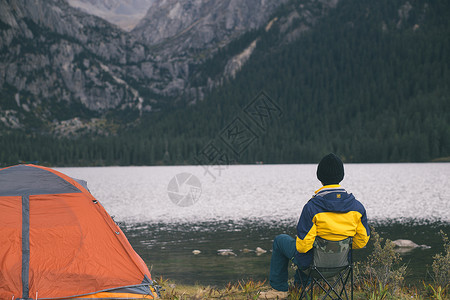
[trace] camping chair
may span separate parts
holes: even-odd
[[[352,248],[352,237],[339,241],[330,241],[316,236],[313,246],[313,261],[310,267],[302,271],[298,268],[297,272],[304,272],[307,276],[306,281],[301,283],[303,287],[299,299],[313,299],[313,294],[314,286],[317,285],[320,289],[326,293],[322,299],[349,299],[349,295],[346,286],[350,278],[350,299],[353,299],[353,275]]]

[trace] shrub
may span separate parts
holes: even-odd
[[[444,253],[440,253],[433,256],[432,270],[433,272],[432,276],[433,284],[424,285],[427,291],[429,296],[431,296],[435,299],[443,299],[444,295],[446,295],[448,291],[450,279],[450,242],[448,236],[441,229],[440,234],[444,243]]]
[[[392,296],[401,289],[406,271],[406,265],[400,265],[402,260],[399,254],[394,249],[394,244],[388,239],[385,240],[371,227],[371,241],[374,247],[373,252],[370,254],[365,262],[357,264],[355,270],[355,278],[357,283],[362,286],[368,287],[363,291],[366,295],[367,299],[387,299],[390,295]]]

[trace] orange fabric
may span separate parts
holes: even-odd
[[[14,290],[18,295],[22,295],[22,275],[21,277],[22,267],[21,261],[22,259],[22,224],[22,220],[21,197],[0,197],[1,204],[0,215],[0,270],[0,299],[11,299],[11,293],[5,295],[5,291]]]
[[[38,298],[64,298],[133,285],[141,284],[145,275],[152,279],[147,266],[131,246],[123,233],[105,210],[88,191],[71,178],[54,170],[38,166],[34,166],[53,172],[78,188],[83,193],[71,193],[47,195],[29,195],[30,217],[30,243],[29,294],[32,298],[37,292]],[[0,299],[22,298],[21,270],[22,266],[22,197],[0,197]],[[112,297],[112,293],[105,293]]]

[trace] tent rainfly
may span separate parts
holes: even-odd
[[[0,170],[0,299],[142,299],[153,299],[157,297],[149,271],[145,263],[134,250],[121,230],[102,206],[92,195],[87,188],[86,182],[74,179],[52,169],[35,165],[17,165]]]

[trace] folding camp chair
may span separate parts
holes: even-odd
[[[297,272],[302,272],[307,275],[307,279],[302,279],[302,290],[299,299],[313,299],[314,286],[318,286],[325,294],[322,299],[349,299],[347,284],[350,278],[350,299],[353,299],[353,278],[352,247],[352,237],[339,241],[331,241],[316,237],[313,247],[313,261],[310,267],[304,270],[297,270]]]

